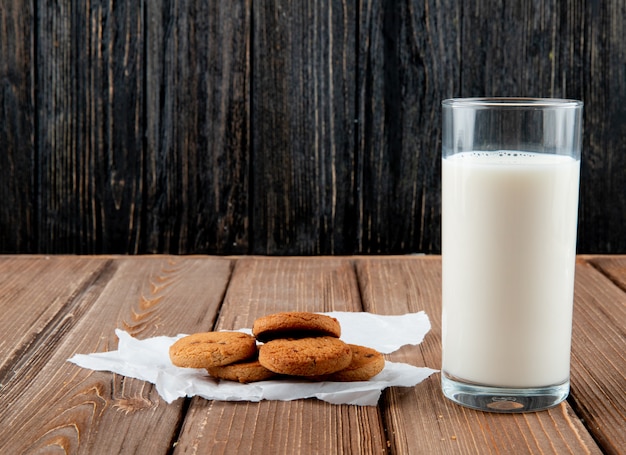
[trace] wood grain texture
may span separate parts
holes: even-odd
[[[387,357],[393,360],[439,369],[441,353],[441,259],[427,256],[294,258],[162,256],[125,257],[0,257],[0,312],[0,328],[4,333],[14,321],[29,340],[26,347],[20,335],[3,337],[0,346],[4,363],[0,386],[0,453],[286,453],[494,453],[621,453],[624,445],[625,383],[624,328],[626,324],[625,257],[582,256],[577,263],[572,364],[572,392],[568,401],[549,411],[512,416],[477,412],[452,404],[441,395],[438,373],[413,388],[391,388],[384,393],[378,407],[336,406],[314,400],[250,403],[209,401],[196,398],[166,405],[151,384],[110,373],[82,369],[66,361],[72,354],[112,350],[118,344],[112,331],[119,326],[138,338],[206,330],[250,327],[255,318],[271,312],[289,310],[327,311],[338,310],[397,314],[425,309],[433,327],[419,346],[407,346]]]
[[[355,153],[354,149],[356,37],[356,9],[354,3],[340,0],[296,2],[281,0],[255,2],[253,10],[254,26],[252,41],[253,100],[252,109],[253,127],[251,188],[253,197],[251,226],[253,243],[250,251],[255,254],[339,254],[355,250],[355,234],[359,228],[355,222]]]
[[[378,408],[334,405],[316,400],[300,400],[293,402],[263,402],[259,403],[213,402],[194,398],[176,445],[176,453],[268,453],[279,454],[338,453],[380,454],[386,452],[386,441]],[[280,311],[360,311],[359,292],[353,266],[347,259],[259,258],[242,258],[237,260],[217,325],[218,329],[250,328],[257,317]]]
[[[626,221],[626,157],[624,152],[626,141],[626,42],[624,31],[626,27],[626,5],[621,1],[609,2],[584,2],[585,24],[583,30],[584,56],[582,68],[583,88],[582,98],[585,102],[584,133],[584,146],[581,173],[579,252],[616,253],[626,253],[626,236],[624,232]]]
[[[145,35],[140,2],[127,3],[66,1],[51,3],[37,0],[37,126],[37,177],[39,188],[36,203],[38,224],[35,228],[39,251],[47,253],[97,252],[128,253],[136,252],[135,244],[141,233],[139,224],[143,186],[142,173],[143,112],[142,67],[142,52]]]
[[[386,392],[383,410],[387,427],[396,429],[391,449],[395,453],[539,453],[602,453],[587,430],[576,417],[571,407],[566,402],[546,412],[512,415],[484,413],[461,407],[444,398],[439,383],[440,375],[436,374],[414,388],[407,389],[393,388]],[[406,347],[390,355],[390,359],[433,368],[441,368],[441,264],[439,258],[427,257],[387,259],[362,259],[357,262],[357,271],[361,286],[364,309],[371,312],[385,314],[399,314],[409,311],[426,311],[432,323],[432,329],[419,347]]]
[[[359,290],[352,263],[349,259],[328,257],[310,258],[297,257],[287,258],[244,257],[237,260],[232,281],[236,286],[229,287],[224,305],[229,311],[220,315],[219,328],[223,329],[252,324],[257,317],[280,311],[361,311]]]
[[[582,70],[584,54],[584,32],[586,21],[584,3],[576,0],[535,2],[528,0],[523,0],[510,5],[500,1],[474,1],[464,5],[461,18],[460,57],[462,64],[459,95],[464,97],[491,96],[564,97],[580,99],[583,94],[584,81],[578,73]]]
[[[581,173],[578,252],[619,253],[626,250],[626,237],[623,233],[626,222],[626,157],[616,150],[623,149],[626,135],[626,71],[623,64],[626,57],[626,42],[623,31],[626,25],[626,9],[623,2],[585,2],[570,0],[541,2],[523,1],[510,5],[497,1],[479,1],[466,4],[463,11],[460,96],[516,96],[573,98],[584,100],[583,143]]]
[[[7,0],[0,3],[0,198],[3,202],[0,207],[0,252],[9,251],[36,251],[37,245],[33,233],[36,228],[35,198],[37,193],[37,185],[35,177],[37,170],[37,158],[35,146],[35,127],[36,123],[35,96],[35,77],[32,70],[35,60],[33,52],[36,37],[32,25],[34,18],[33,2],[24,2],[20,0]]]
[[[597,268],[619,287],[626,292],[626,259],[622,256],[597,256],[593,257],[585,256],[581,257],[589,262]]]
[[[168,405],[164,402],[151,384],[107,373],[82,369],[66,360],[75,354],[113,350],[117,344],[113,330],[121,327],[137,338],[159,335],[173,335],[187,331],[207,330],[212,328],[231,273],[231,261],[221,259],[181,259],[174,257],[162,257],[156,260],[149,258],[118,258],[110,262],[105,287],[85,294],[82,304],[89,309],[81,314],[66,314],[68,322],[52,328],[37,340],[38,344],[31,349],[27,358],[20,359],[14,376],[0,388],[0,400],[11,405],[0,408],[0,452],[5,453],[19,453],[64,450],[69,453],[167,453],[176,436],[183,409],[184,399]]]
[[[578,414],[583,417],[595,438],[608,454],[621,454],[626,446],[625,424],[626,420],[626,291],[612,284],[610,280],[586,262],[579,260],[576,271],[576,278],[572,350],[571,401]],[[626,282],[626,274],[623,267],[619,278],[622,282]],[[621,266],[626,263],[622,257]]]
[[[86,258],[50,257],[45,259],[34,257],[0,257],[0,334],[0,349],[3,354],[0,358],[0,384],[6,384],[15,373],[14,368],[15,362],[28,353],[32,346],[38,344],[38,338],[45,335],[53,327],[67,323],[68,313],[78,315],[86,312],[85,295],[103,285],[97,279],[106,274],[107,260],[97,258]],[[33,311],[25,311],[25,307],[14,302],[28,302]]]
[[[213,402],[200,399],[193,399],[185,420],[181,435],[175,447],[175,454],[192,453],[214,454],[231,453],[247,453],[287,455],[326,453],[345,454],[386,454],[387,448],[380,414],[378,408],[332,405],[313,399],[290,402],[266,401],[258,403]]]
[[[356,251],[360,253],[403,253],[440,251],[440,170],[441,100],[454,95],[460,75],[458,35],[459,4],[452,2],[387,2],[379,0],[363,1],[359,19],[359,50],[358,85],[359,117],[357,173],[359,216],[358,246]]]
[[[251,0],[220,1],[174,0],[145,2],[147,20],[146,67],[146,144],[144,169],[145,183],[143,202],[142,234],[133,244],[140,252],[205,253],[248,253],[250,136],[250,66]]]
[[[315,0],[307,2],[272,1],[162,0],[147,2],[82,2],[75,0],[22,2],[7,0],[0,7],[0,198],[0,253],[79,253],[358,254],[440,252],[440,103],[443,98],[477,96],[534,96],[579,98],[585,102],[578,253],[626,253],[626,155],[622,153],[626,134],[626,39],[626,8],[623,1],[523,1],[478,0],[461,4],[447,0]]]

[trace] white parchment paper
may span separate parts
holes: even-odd
[[[269,380],[246,384],[214,379],[203,369],[180,368],[173,365],[169,357],[169,347],[184,334],[173,337],[160,336],[142,340],[134,338],[124,331],[117,328],[116,333],[119,339],[118,350],[107,352],[75,355],[69,361],[81,367],[99,371],[108,371],[149,382],[155,385],[162,398],[169,403],[181,397],[199,396],[207,399],[231,401],[291,400],[314,397],[335,404],[376,405],[383,390],[392,386],[413,387],[438,370],[401,363],[387,361],[384,370],[369,381],[355,382],[314,382],[296,379]],[[428,316],[423,312],[391,316],[357,312],[335,312],[323,313],[338,319],[342,329],[341,339],[347,343],[367,346],[384,353],[391,353],[405,345],[419,345],[431,327]],[[250,333],[250,329],[243,330]]]

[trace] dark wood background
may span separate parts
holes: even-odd
[[[440,103],[443,98],[475,96],[530,96],[578,98],[584,100],[584,142],[579,225],[579,253],[626,253],[626,8],[624,0],[590,1],[524,1],[242,0],[33,1],[4,0],[0,1],[0,253],[114,253],[317,254],[440,253]]]

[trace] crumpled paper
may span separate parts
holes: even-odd
[[[401,363],[387,361],[384,370],[369,381],[353,382],[315,382],[297,379],[271,380],[245,384],[215,379],[208,375],[205,369],[180,368],[173,365],[169,357],[169,347],[184,334],[173,337],[159,336],[143,340],[136,339],[118,328],[115,332],[119,339],[118,350],[91,354],[77,354],[68,361],[84,368],[100,371],[108,371],[153,383],[162,398],[169,403],[181,397],[199,396],[209,400],[240,401],[282,400],[286,401],[313,397],[333,404],[376,405],[383,390],[392,386],[413,387],[438,370]],[[368,346],[382,353],[391,353],[405,345],[417,345],[421,342],[431,326],[427,315],[423,312],[389,316],[358,312],[332,312],[324,313],[339,320],[342,330],[341,339],[347,343]],[[251,329],[241,329],[250,334]]]

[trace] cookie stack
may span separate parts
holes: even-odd
[[[205,368],[212,377],[246,383],[280,377],[297,377],[315,380],[342,381],[365,381],[378,374],[384,367],[384,358],[379,352],[366,347],[348,344],[340,340],[341,330],[339,322],[334,318],[324,315],[306,312],[284,312],[261,317],[254,322],[252,330],[254,336],[239,332],[215,332],[199,333],[183,337],[170,347],[170,357],[174,365],[193,368]]]

